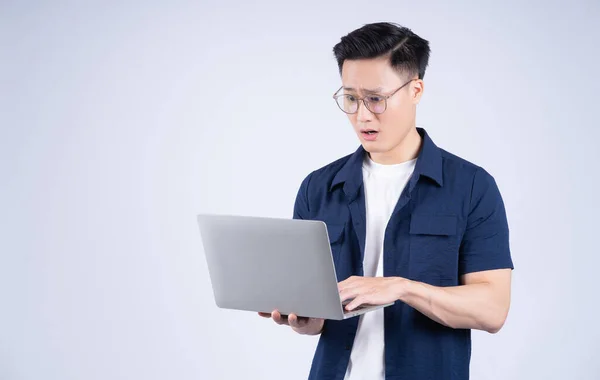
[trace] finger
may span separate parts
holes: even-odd
[[[295,314],[290,314],[289,318],[288,319],[290,326],[296,328],[302,328],[306,326],[310,321],[310,317],[302,317],[298,316]]]
[[[280,325],[287,325],[288,323],[286,319],[276,310],[272,313],[272,317],[275,322]]]
[[[351,276],[345,280],[338,283],[338,290],[344,290],[342,289],[352,288],[352,287],[360,284],[360,280],[365,278],[358,276]]]
[[[298,316],[292,313],[288,317],[288,322],[289,326],[296,328],[297,328],[301,327],[299,323]]]
[[[271,316],[271,313],[258,312],[259,316],[263,317],[264,318],[271,318],[272,314]]]
[[[365,303],[365,299],[362,297],[357,297],[347,305],[346,306],[346,310],[351,311]]]
[[[343,302],[347,300],[355,298],[361,293],[360,290],[361,289],[348,289],[342,290],[340,293],[339,292],[341,301]]]

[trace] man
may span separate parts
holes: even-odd
[[[334,259],[342,300],[354,299],[345,308],[351,310],[362,304],[383,304],[395,301],[395,305],[343,321],[298,318],[294,313],[285,320],[278,311],[260,315],[289,326],[300,334],[321,335],[310,371],[310,379],[392,379],[413,380],[436,379],[468,380],[471,348],[470,329],[477,329],[495,333],[503,326],[509,309],[512,262],[509,247],[509,234],[503,201],[493,177],[483,169],[437,147],[424,129],[416,127],[416,109],[424,90],[424,75],[430,52],[429,43],[407,28],[388,23],[368,24],[348,34],[333,48],[343,84],[334,97],[340,109],[346,113],[362,145],[353,153],[309,174],[301,184],[294,206],[294,218],[323,220],[328,226]]]

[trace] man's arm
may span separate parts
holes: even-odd
[[[398,286],[399,292],[398,299],[406,303],[437,322],[453,328],[477,329],[486,331],[490,333],[495,333],[499,331],[505,322],[509,309],[510,301],[511,269],[500,269],[466,274],[461,278],[464,285],[452,287],[438,287],[423,283],[402,279],[397,279],[402,283]]]
[[[510,302],[511,269],[498,269],[467,274],[461,277],[463,284],[455,287],[439,287],[399,277],[368,277],[352,276],[339,284],[340,294],[343,301],[353,299],[345,308],[351,310],[362,304],[380,305],[400,300],[409,305],[438,323],[454,328],[477,329],[493,333],[498,332],[503,325],[508,313]]]

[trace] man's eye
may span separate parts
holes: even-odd
[[[370,96],[367,98],[368,102],[375,103],[381,102],[384,99],[380,96]]]
[[[356,97],[352,95],[346,95],[347,100],[351,102],[355,102],[356,101]]]

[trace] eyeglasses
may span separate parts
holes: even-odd
[[[367,109],[374,114],[382,114],[387,108],[387,100],[401,89],[417,78],[413,78],[394,91],[390,94],[386,96],[375,94],[368,95],[362,98],[358,98],[357,96],[350,94],[338,94],[339,91],[342,90],[343,86],[334,93],[333,97],[340,109],[347,114],[353,114],[358,112],[359,102],[362,100]]]

